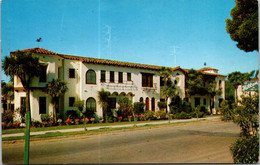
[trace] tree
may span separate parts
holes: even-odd
[[[6,75],[10,75],[13,76],[15,75],[20,79],[26,93],[26,131],[25,136],[26,134],[25,143],[25,150],[24,163],[27,164],[29,163],[29,144],[30,126],[29,128],[30,122],[30,104],[29,100],[30,92],[30,87],[31,79],[34,77],[38,77],[40,74],[41,69],[41,64],[39,63],[39,59],[33,56],[32,53],[25,53],[20,51],[16,51],[9,57],[6,56],[4,60],[3,61],[2,68],[3,68]]]
[[[259,139],[258,135],[259,129],[259,94],[257,90],[253,96],[249,95],[250,96],[241,96],[242,99],[237,102],[239,103],[235,103],[231,105],[226,101],[223,102],[219,112],[221,112],[223,116],[222,120],[227,121],[232,121],[238,125],[241,129],[240,138],[238,138],[234,144],[233,143],[230,149],[235,163],[254,163],[258,162],[259,152]]]
[[[14,100],[14,88],[13,83],[10,82],[6,84],[5,82],[2,82],[1,91],[2,97],[4,97],[4,98],[7,102],[7,110],[11,110],[10,103],[11,105],[12,100]]]
[[[203,82],[203,75],[201,71],[197,71],[193,69],[190,69],[188,72],[188,74],[185,79],[185,91],[188,97],[190,103],[191,99],[191,95],[197,94],[201,93],[201,89],[202,89],[204,85]]]
[[[230,14],[232,18],[232,20],[228,18],[227,20],[226,18],[226,30],[230,35],[231,39],[237,42],[237,47],[242,50],[246,52],[257,50],[258,52],[258,2],[257,0],[236,0],[236,6],[232,9]]]
[[[209,81],[207,87],[207,92],[210,96],[211,102],[210,100],[211,104],[214,104],[213,103],[214,101],[214,97],[217,95],[221,95],[222,92],[221,87],[217,88],[217,81],[215,80],[211,81]],[[210,113],[212,113],[212,105],[211,105],[210,106]]]
[[[234,72],[233,72],[229,74],[228,75],[228,79],[230,83],[235,89],[235,102],[237,102],[237,98],[238,98],[237,94],[237,90],[239,85],[247,80],[249,80],[251,75],[247,73],[243,73],[236,71]]]
[[[52,99],[53,109],[53,117],[55,124],[57,121],[57,114],[56,112],[57,104],[59,100],[60,96],[64,95],[65,93],[68,89],[68,88],[65,81],[63,81],[59,79],[54,80],[54,78],[52,81],[48,83],[46,88],[45,91],[46,93],[50,95]]]
[[[109,104],[109,99],[108,97],[110,93],[107,91],[105,91],[102,87],[101,91],[98,91],[98,96],[99,100],[98,103],[102,106],[103,110],[103,118],[105,115],[105,120],[107,123],[108,119],[108,108],[107,108]]]
[[[86,131],[87,130],[86,127],[86,116],[85,115],[86,111],[84,110],[85,102],[84,100],[78,100],[80,101],[76,101],[74,104],[75,108],[76,106],[80,112],[81,113],[82,113],[84,120],[84,130]]]

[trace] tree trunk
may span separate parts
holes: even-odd
[[[53,115],[54,124],[55,122],[56,124],[57,120],[56,107],[56,101],[54,101]]]
[[[29,150],[30,144],[29,146],[30,132],[30,105],[29,98],[30,94],[29,96],[30,92],[29,89],[26,89],[26,122],[25,137],[25,145],[24,160],[24,164],[29,164]]]
[[[235,88],[235,102],[237,103],[238,96],[237,95],[237,88]]]

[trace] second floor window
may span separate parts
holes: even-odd
[[[96,74],[94,70],[88,70],[86,74],[86,84],[96,84]]]
[[[110,82],[114,82],[114,71],[110,71]]]
[[[41,66],[41,73],[39,78],[39,82],[46,82],[47,80],[47,75],[46,70],[47,72],[47,66]]]
[[[142,73],[142,87],[153,87],[153,74],[146,73]]]
[[[127,75],[127,81],[131,81],[131,73],[128,72]]]
[[[75,69],[70,68],[69,71],[69,78],[75,78]]]
[[[106,71],[105,70],[101,70],[101,82],[106,82]]]
[[[123,83],[123,72],[118,72],[118,83]]]

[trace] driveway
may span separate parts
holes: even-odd
[[[197,122],[176,125],[170,125],[147,128],[122,131],[116,131],[109,133],[87,136],[83,136],[71,138],[65,138],[53,140],[31,142],[30,153],[30,163],[37,164],[35,163],[48,164],[53,163],[57,164],[68,163],[72,164],[79,163],[87,164],[88,163],[232,163],[232,159],[229,147],[239,135],[239,127],[232,123],[228,123],[220,121],[203,121]],[[3,146],[2,155],[3,163],[10,164],[14,164],[23,163],[24,143],[18,143],[16,144],[4,144]]]

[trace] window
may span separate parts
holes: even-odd
[[[146,111],[149,110],[149,98],[147,96],[146,101]]]
[[[88,112],[89,111],[96,112],[96,103],[95,99],[91,97],[92,98],[88,98],[86,102],[86,107]]]
[[[39,82],[46,82],[47,80],[47,74],[46,76],[47,72],[46,74],[47,66],[41,66],[41,71],[39,79]]]
[[[160,86],[164,86],[164,82],[162,77],[160,77]]]
[[[195,97],[195,107],[199,106],[200,104],[200,97]]]
[[[203,103],[205,106],[206,104],[206,98],[204,98]]]
[[[88,70],[86,73],[86,84],[96,84],[96,74],[94,70]]]
[[[20,100],[20,107],[25,107],[26,105],[26,97],[21,97]]]
[[[110,71],[110,82],[114,82],[114,71]]]
[[[153,74],[143,73],[142,74],[142,87],[153,87]]]
[[[123,72],[118,72],[118,81],[119,83],[123,83]]]
[[[139,101],[142,102],[143,102],[143,97],[141,97]]]
[[[75,78],[75,69],[70,68],[69,71],[69,78]]]
[[[221,82],[223,81],[219,80],[219,88],[221,88]]]
[[[73,107],[75,102],[75,97],[69,97],[69,107]]]
[[[131,73],[128,72],[127,75],[127,81],[131,81]]]
[[[155,98],[152,98],[151,100],[151,104],[152,108],[151,106],[152,109],[150,110],[155,111]]]
[[[105,70],[101,70],[101,82],[106,82],[106,71]]]
[[[46,114],[46,97],[39,97],[39,113],[42,114]]]

